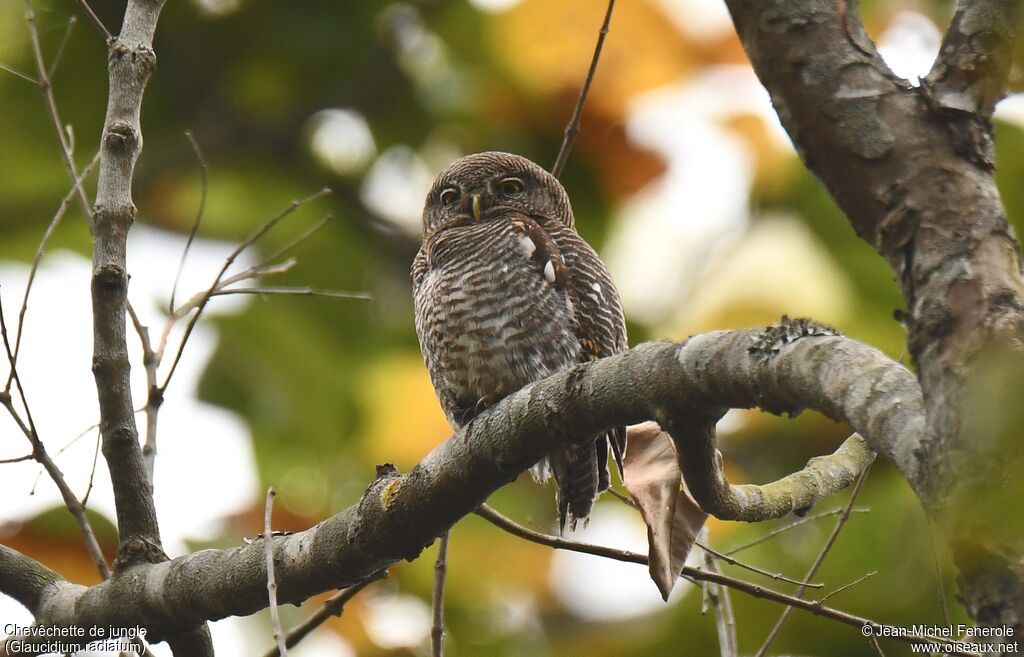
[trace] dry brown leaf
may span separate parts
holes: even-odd
[[[688,491],[680,471],[675,448],[670,436],[654,421],[627,427],[627,448],[624,460],[624,484],[640,510],[648,529],[650,574],[666,602],[680,575],[687,556],[708,516],[701,510]]]

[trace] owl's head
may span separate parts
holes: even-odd
[[[441,227],[452,225],[462,225],[498,219],[513,211],[529,216],[542,224],[553,221],[572,227],[574,220],[568,196],[558,180],[537,164],[523,157],[503,152],[483,152],[465,156],[457,160],[438,175],[426,199],[423,215],[424,234],[428,234]]]

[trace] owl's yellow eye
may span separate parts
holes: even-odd
[[[499,184],[499,190],[502,195],[508,197],[515,197],[521,195],[524,191],[524,184],[519,178],[504,178]]]
[[[439,200],[444,205],[450,205],[457,201],[459,194],[458,190],[454,188],[446,188],[440,193]]]

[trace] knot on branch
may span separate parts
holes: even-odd
[[[106,291],[119,291],[127,287],[128,279],[127,273],[123,267],[117,264],[110,263],[99,266],[95,271],[93,277],[93,284],[95,288]]]
[[[139,68],[144,76],[148,76],[156,68],[156,54],[150,46],[144,44],[130,45],[121,42],[120,37],[115,37],[111,42],[108,52],[108,66],[112,67],[124,62]]]
[[[130,124],[125,122],[112,122],[107,126],[104,137],[104,142],[108,149],[117,153],[124,153],[129,152],[138,144],[138,133],[134,127]]]
[[[163,389],[156,385],[152,385],[149,389],[147,401],[147,405],[151,406],[154,408],[159,408],[162,404],[164,400],[164,393]],[[151,356],[148,353],[146,358],[152,360]]]
[[[121,573],[126,569],[139,564],[154,564],[167,561],[168,557],[159,545],[142,538],[134,538],[124,542],[119,546],[118,553],[113,564],[114,575]]]

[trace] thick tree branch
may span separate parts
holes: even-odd
[[[958,454],[971,451],[959,439],[957,414],[966,363],[991,338],[1016,339],[1024,329],[1024,290],[1017,244],[1012,235],[991,174],[991,139],[984,125],[972,115],[952,113],[937,105],[926,88],[914,88],[891,73],[865,34],[854,2],[761,3],[750,0],[729,0],[729,6],[742,41],[783,122],[809,168],[820,177],[860,235],[888,259],[902,285],[908,313],[909,344],[928,405],[928,440],[921,445],[922,479],[914,484],[926,505],[938,506],[951,480],[946,473]]]
[[[891,73],[861,26],[856,0],[763,3],[755,0],[726,0],[744,47],[807,167],[819,177],[860,235],[886,257],[902,288],[909,349],[917,367],[926,407],[926,434],[913,454],[920,475],[909,479],[926,508],[950,537],[961,572],[961,595],[976,620],[993,626],[1013,618],[1018,637],[1024,630],[1024,562],[1019,535],[1008,539],[1017,547],[1006,550],[1002,513],[1011,513],[1020,494],[998,482],[1017,482],[1024,463],[1012,436],[1000,436],[968,407],[975,386],[1018,386],[1020,381],[985,382],[978,372],[979,355],[992,348],[1024,352],[1024,284],[1018,243],[1010,228],[993,178],[994,152],[989,118],[993,104],[1001,96],[1009,59],[1021,26],[1021,0],[960,1],[937,63],[919,88]]]
[[[126,267],[126,239],[137,210],[132,199],[132,180],[135,163],[142,146],[140,115],[143,93],[156,62],[152,41],[163,0],[129,0],[120,33],[109,42],[109,96],[101,143],[98,187],[91,227],[94,246],[92,284],[94,346],[93,369],[98,393],[103,451],[112,479],[122,551],[131,545],[130,554],[121,554],[120,558],[159,560],[162,554],[151,485],[147,477],[139,442],[130,385],[130,367],[127,350],[126,329],[128,274]]]
[[[0,591],[16,600],[34,614],[40,613],[40,604],[48,587],[64,581],[60,575],[39,562],[4,545],[0,545]]]
[[[126,569],[135,564],[167,560],[162,549],[152,490],[140,445],[131,391],[126,332],[128,274],[126,266],[126,245],[128,233],[137,212],[132,197],[133,170],[143,143],[140,121],[143,94],[156,64],[153,37],[164,0],[128,0],[119,35],[108,40],[108,100],[100,148],[100,162],[95,205],[90,220],[93,248],[91,292],[93,311],[93,371],[97,389],[103,454],[109,469],[114,495],[120,544],[115,571]],[[214,654],[208,629],[199,622],[180,627],[165,637],[175,654],[200,657]]]
[[[519,391],[488,410],[427,456],[405,476],[389,465],[382,466],[358,504],[302,533],[272,538],[279,602],[296,603],[325,590],[351,585],[401,559],[412,559],[460,518],[475,510],[487,497],[565,441],[584,439],[609,427],[638,422],[652,416],[671,426],[674,417],[693,418],[693,409],[759,405],[774,412],[796,412],[810,404],[832,417],[849,421],[870,445],[906,468],[915,463],[901,451],[921,434],[920,399],[913,376],[877,351],[839,336],[781,332],[778,328],[713,333],[682,343],[647,343],[622,354],[567,370]],[[228,550],[207,550],[162,563],[140,566],[137,576],[116,578],[48,604],[42,622],[87,626],[117,623],[146,626],[155,640],[168,631],[227,616],[249,614],[266,607],[266,559],[261,542]],[[799,387],[822,386],[816,393]]]
[[[1004,95],[1008,75],[1012,62],[1014,45],[1024,22],[1024,4],[1018,0],[958,0],[956,10],[946,34],[938,57],[924,82],[930,90],[933,98],[944,108],[976,114],[985,119],[990,119],[995,105]]]

